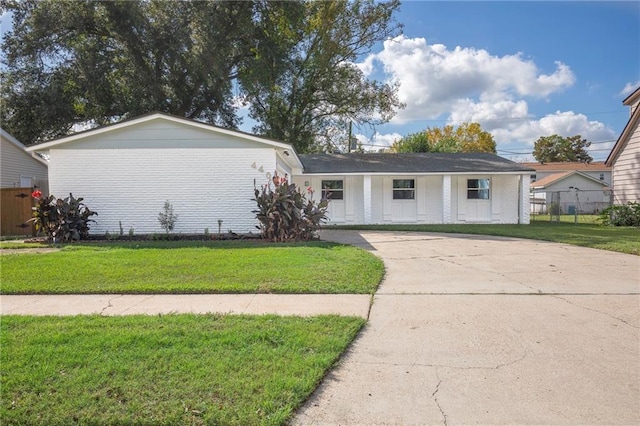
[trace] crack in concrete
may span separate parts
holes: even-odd
[[[511,282],[534,291],[537,293],[541,294],[542,292],[540,289],[527,285],[517,280],[512,277],[507,276],[506,274],[490,270],[488,270],[477,268],[485,272],[493,273],[501,277],[506,279]],[[468,267],[468,265],[458,263],[448,260],[443,257],[438,257],[439,260],[458,266],[464,267]],[[465,256],[468,257],[474,257],[472,256]],[[474,255],[477,256],[482,256],[480,255]]]
[[[99,313],[100,316],[104,316],[105,315],[105,311],[110,308],[113,307],[112,302],[114,300],[123,296],[122,294],[118,295],[114,296],[116,297],[110,298],[107,302],[107,306],[104,307]]]
[[[136,303],[132,305],[128,308],[121,313],[123,314],[128,311],[135,307],[136,307],[149,300],[154,298],[157,295],[150,295],[150,296],[143,299],[137,303]],[[124,295],[120,295],[121,298]]]
[[[432,368],[448,368],[460,370],[499,370],[499,369],[511,366],[524,360],[529,355],[529,351],[525,350],[521,356],[513,360],[495,365],[496,366],[464,366],[445,364],[435,364],[413,363],[398,363],[374,362],[352,361],[365,365],[384,365],[401,367],[414,366]]]
[[[584,306],[574,303],[558,295],[553,295],[553,294],[549,296],[559,299],[569,304],[588,311],[599,313],[613,319],[621,322],[626,325],[636,329],[640,329],[640,327],[629,323],[629,322],[621,318],[615,316],[607,312],[602,311]]]
[[[431,396],[433,397],[434,401],[440,412],[443,418],[444,425],[447,426],[447,416],[440,404],[437,394],[441,385],[442,381],[439,377],[438,373],[436,368],[436,377],[438,378],[438,382],[434,391]]]

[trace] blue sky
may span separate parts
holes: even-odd
[[[640,2],[456,2],[404,1],[396,20],[404,24],[403,35],[376,47],[359,65],[373,78],[396,82],[400,85],[399,96],[408,105],[391,122],[375,129],[362,129],[359,140],[376,148],[388,145],[400,136],[427,128],[476,120],[494,135],[500,155],[516,160],[530,160],[533,144],[539,137],[556,133],[565,136],[580,134],[592,142],[591,153],[595,160],[604,160],[629,118],[629,108],[622,105],[622,100],[640,85]]]

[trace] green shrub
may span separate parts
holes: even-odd
[[[83,198],[74,198],[71,193],[64,199],[53,196],[43,197],[41,192],[37,190],[32,193],[32,197],[36,198],[36,206],[32,208],[33,212],[33,218],[29,221],[33,221],[37,232],[45,234],[49,240],[55,243],[75,241],[88,238],[89,232],[89,222],[96,222],[89,217],[98,214],[92,211],[82,203]]]
[[[614,205],[604,209],[600,215],[599,219],[604,225],[611,226],[629,226],[640,227],[640,202],[628,202],[627,204],[619,205]]]
[[[317,233],[320,229],[322,224],[327,220],[328,199],[323,199],[317,204],[313,199],[313,192],[312,188],[307,188],[308,197],[297,188],[295,184],[289,183],[287,177],[281,178],[276,174],[272,180],[260,189],[254,187],[255,199],[259,210],[253,210],[261,224],[256,228],[260,229],[263,238],[275,242],[298,241],[308,241],[317,237]]]

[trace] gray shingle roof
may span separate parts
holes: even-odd
[[[326,174],[349,173],[470,173],[479,172],[486,173],[509,172],[530,172],[534,170],[493,154],[483,153],[352,153],[348,154],[299,154],[300,159],[304,166],[304,173],[319,173]]]

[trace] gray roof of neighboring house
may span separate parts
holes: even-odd
[[[530,172],[534,170],[493,154],[485,153],[351,153],[347,154],[298,154],[304,166],[304,173],[332,174],[345,173],[475,173]]]

